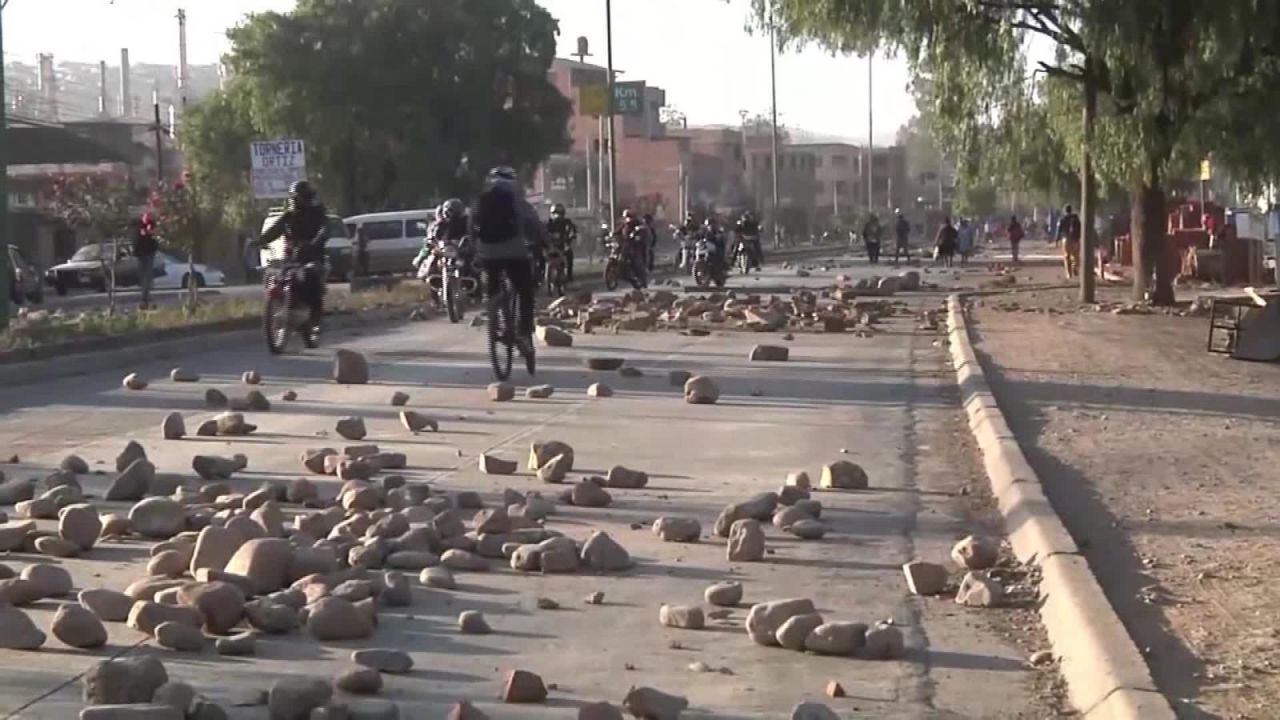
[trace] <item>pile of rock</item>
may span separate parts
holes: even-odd
[[[1000,544],[989,538],[970,535],[956,543],[951,552],[951,559],[958,568],[966,573],[959,583],[955,598],[957,603],[972,607],[997,607],[1005,603],[1006,591],[1000,580],[988,573],[1000,560]],[[913,594],[927,596],[942,594],[953,587],[948,570],[940,564],[922,561],[912,561],[903,565],[903,571],[909,589]]]

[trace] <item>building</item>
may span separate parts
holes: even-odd
[[[817,155],[800,145],[781,144],[779,148],[778,190],[779,208],[779,223],[790,236],[805,236],[814,232],[817,200]],[[760,132],[745,134],[745,180],[748,206],[756,211],[758,217],[767,218],[770,214],[773,198],[773,146],[771,133]]]
[[[746,156],[744,150],[745,136],[740,128],[720,126],[682,128],[668,132],[688,139],[691,158],[687,174],[687,207],[699,215],[715,212],[726,214],[740,213],[748,204],[749,195],[746,183]]]
[[[847,225],[859,216],[865,214],[868,204],[866,162],[866,147],[847,143],[816,143],[799,145],[814,155],[816,166],[816,215],[828,222]],[[912,204],[911,187],[907,174],[905,149],[900,146],[872,148],[872,207],[879,213]]]

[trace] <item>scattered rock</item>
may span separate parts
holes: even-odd
[[[656,689],[648,687],[632,687],[623,699],[622,705],[633,717],[648,720],[678,720],[683,712],[688,706],[688,702],[685,698],[668,694]]]
[[[237,472],[247,467],[247,458],[243,455],[237,455],[231,458],[206,455],[198,455],[192,458],[192,470],[205,481],[228,479]]]
[[[867,626],[861,623],[843,622],[826,622],[812,629],[804,640],[804,650],[818,654],[840,656],[848,656],[854,654],[864,646]]]
[[[585,361],[588,368],[597,371],[617,371],[624,365],[625,359],[621,358],[605,357],[588,357]]]
[[[606,533],[602,531],[593,531],[581,549],[581,562],[596,572],[616,572],[628,569],[634,564],[628,552]]]
[[[336,383],[341,384],[367,384],[369,379],[369,372],[367,360],[359,353],[348,350],[337,350],[334,355],[333,376]]]
[[[351,694],[364,695],[376,694],[382,689],[383,683],[381,673],[373,669],[367,668],[350,668],[338,674],[334,680],[334,686],[338,689]]]
[[[144,380],[136,373],[131,373],[123,378],[122,385],[126,390],[139,391],[144,390],[148,387],[148,383]]]
[[[363,419],[359,417],[346,417],[337,421],[335,425],[335,432],[344,439],[356,441],[364,439],[367,433]]]
[[[555,610],[560,609],[560,604],[552,598],[544,597],[539,597],[536,601],[536,608],[543,610]]]
[[[132,598],[122,592],[106,589],[87,589],[80,591],[77,598],[80,605],[91,612],[101,620],[108,622],[122,622],[126,621],[134,602]]]
[[[609,487],[623,489],[639,489],[646,486],[649,479],[646,472],[630,469],[620,465],[615,465],[610,469],[605,485]]]
[[[515,396],[515,388],[512,384],[505,382],[496,382],[490,384],[487,389],[487,393],[489,400],[497,402],[505,402],[513,400]]]
[[[155,466],[144,457],[132,461],[117,476],[108,488],[104,497],[109,501],[136,501],[141,499],[155,479]]]
[[[326,641],[360,640],[371,636],[373,632],[373,617],[350,601],[334,597],[325,597],[310,606],[306,622],[307,631],[317,640]]]
[[[746,631],[754,642],[761,645],[773,646],[779,644],[775,633],[792,616],[816,613],[812,600],[801,598],[794,598],[756,604],[750,609],[745,625]]]
[[[817,540],[821,539],[825,536],[826,526],[821,522],[817,520],[809,518],[805,518],[797,521],[791,524],[788,530],[794,536],[803,540]]]
[[[538,340],[548,347],[571,347],[573,344],[573,338],[571,334],[555,326],[541,325],[536,328],[535,333]]]
[[[880,622],[866,632],[864,650],[864,655],[867,659],[890,660],[901,657],[905,649],[905,642],[900,629],[891,623]]]
[[[862,467],[850,461],[841,460],[823,466],[820,482],[821,487],[827,489],[866,490],[869,486],[868,475]]]
[[[237,549],[226,564],[224,571],[248,578],[257,594],[264,594],[274,592],[285,586],[289,568],[293,555],[293,548],[289,541],[279,538],[256,538],[246,542]]]
[[[170,373],[170,378],[172,382],[182,382],[191,383],[198,382],[200,378],[199,374],[193,371],[183,367],[174,367]]]
[[[457,548],[445,551],[441,557],[441,564],[452,570],[483,571],[488,570],[489,564],[486,559],[474,553]]]
[[[322,706],[329,702],[333,692],[331,684],[326,680],[293,676],[288,676],[276,681],[269,690],[267,703],[270,720],[308,720],[313,710]]]
[[[1042,650],[1034,653],[1029,657],[1029,662],[1032,666],[1039,667],[1047,666],[1053,664],[1055,659],[1051,650]]]
[[[422,571],[419,579],[422,584],[428,587],[451,590],[456,589],[456,582],[452,574],[448,568],[441,566],[429,567]]]
[[[72,543],[82,551],[87,551],[94,547],[102,529],[102,523],[98,513],[92,506],[85,504],[75,504],[63,508],[59,514],[58,532],[60,537]]]
[[[82,677],[83,701],[92,705],[111,704],[151,703],[158,689],[169,681],[168,675],[161,661],[154,657],[146,655],[138,655],[100,661],[91,667]]]
[[[255,654],[256,648],[256,636],[254,632],[249,631],[215,639],[215,650],[219,655],[230,656],[247,656]]]
[[[413,411],[400,411],[400,418],[402,425],[411,432],[421,432],[429,429],[431,432],[438,432],[439,426],[438,422],[435,418]]]
[[[674,387],[683,387],[693,375],[690,372],[685,370],[670,370],[667,375],[669,384]]]
[[[606,398],[611,397],[615,394],[611,387],[603,383],[597,382],[588,386],[587,391],[587,396],[595,398]]]
[[[999,543],[989,538],[970,535],[955,544],[951,552],[951,557],[954,563],[962,569],[971,570],[984,570],[993,567],[999,559]]]
[[[794,707],[790,716],[790,720],[840,720],[840,716],[825,704],[813,702],[803,702]]]
[[[705,628],[705,617],[701,608],[692,606],[674,605],[663,604],[660,608],[659,617],[659,622],[664,626],[676,628],[699,630]]]
[[[204,645],[204,637],[200,629],[185,623],[173,621],[166,621],[159,624],[154,631],[154,636],[158,645],[170,650],[186,652],[200,652]]]
[[[476,708],[470,703],[466,701],[461,701],[453,706],[446,720],[490,720],[490,717],[482,711]]]
[[[107,642],[107,632],[100,618],[89,610],[79,605],[63,604],[55,614],[50,629],[53,635],[59,640],[70,647],[80,649],[89,649],[101,647]]]
[[[481,611],[469,610],[461,612],[458,618],[458,624],[460,632],[464,634],[488,634],[492,631]]]
[[[169,440],[181,439],[185,436],[186,432],[184,419],[181,413],[175,412],[170,412],[164,419],[161,424],[161,433],[163,438]]]
[[[129,512],[129,520],[134,531],[144,537],[151,538],[167,539],[183,531],[186,524],[186,512],[184,506],[169,497],[148,497],[136,503]]]
[[[403,650],[384,648],[372,648],[352,651],[351,660],[358,665],[384,673],[395,674],[401,674],[408,673],[414,666],[412,658]]]
[[[547,384],[542,384],[526,388],[525,395],[527,399],[546,399],[552,397],[555,390],[554,386]]]
[[[751,351],[749,355],[749,361],[756,362],[784,362],[789,360],[789,348],[785,346],[767,345],[756,345]]]
[[[697,519],[688,517],[663,516],[654,521],[653,530],[664,542],[690,543],[699,541],[701,533],[701,526]]]
[[[19,578],[31,582],[41,598],[60,597],[68,595],[74,586],[70,573],[62,566],[42,563],[27,565],[20,573]]]
[[[972,571],[967,573],[961,582],[956,597],[956,603],[972,607],[998,607],[1004,603],[1005,592],[1003,587],[998,581],[981,571]]]
[[[715,381],[708,377],[702,376],[694,376],[687,381],[684,386],[684,397],[687,404],[715,404],[719,400],[720,390]]]
[[[587,596],[584,600],[587,604],[596,605],[601,605],[604,603],[605,595],[602,591],[595,591]]]
[[[741,601],[744,593],[744,589],[741,583],[733,581],[726,581],[713,584],[704,591],[704,599],[710,604],[725,607],[733,607],[738,605]]]
[[[552,484],[562,483],[572,467],[574,459],[573,454],[561,454],[552,458],[538,468],[536,473],[539,480],[545,483]]]
[[[605,489],[598,484],[589,480],[576,483],[570,491],[570,500],[573,505],[583,507],[605,507],[611,503],[612,497]]]
[[[545,701],[548,691],[541,677],[531,672],[523,670],[513,670],[508,674],[502,696],[502,700],[507,703],[537,703]]]
[[[479,468],[481,472],[491,475],[511,475],[515,473],[518,468],[518,463],[515,461],[504,460],[481,452],[479,459]]]
[[[204,617],[205,628],[211,633],[224,635],[239,623],[244,614],[246,598],[242,590],[234,584],[219,581],[206,583],[189,583],[178,588],[178,602],[185,606],[196,608]]]
[[[765,534],[758,521],[751,519],[736,520],[731,527],[727,549],[727,559],[731,562],[757,562],[764,560],[765,550]]]
[[[944,590],[949,579],[947,570],[942,565],[921,561],[911,561],[902,566],[909,591],[916,595],[926,596],[939,594]]]
[[[612,704],[607,702],[598,702],[581,705],[578,709],[577,720],[623,720],[624,717],[621,710]]]
[[[286,390],[281,396],[281,400],[287,402],[292,402],[298,400],[298,395],[295,391],[291,390]]]
[[[775,631],[775,637],[779,645],[786,649],[802,652],[805,648],[805,642],[811,631],[823,624],[823,618],[818,613],[805,613],[790,617]]]

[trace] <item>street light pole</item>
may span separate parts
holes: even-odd
[[[873,157],[874,147],[872,93],[873,67],[873,54],[869,53],[867,69],[868,73],[868,91],[867,95],[868,111],[868,122],[867,169],[866,174],[867,182],[867,208],[869,213],[874,212],[874,192]]]
[[[779,231],[780,202],[779,197],[779,141],[776,66],[776,41],[773,9],[771,4],[770,9],[769,36],[770,54],[772,134],[772,221],[773,241],[775,247],[781,247],[781,237]]]
[[[617,158],[615,136],[614,110],[615,84],[613,64],[612,39],[612,23],[611,0],[605,0],[606,18],[607,72],[607,106],[608,128],[609,162],[609,220],[611,228],[617,225]]]
[[[10,275],[8,246],[10,241],[9,237],[7,179],[7,137],[5,112],[0,111],[0,329],[8,328],[10,311]],[[4,77],[3,68],[0,68],[0,98],[4,98]],[[0,22],[0,57],[3,57],[3,37],[2,22]],[[0,18],[3,18],[3,5],[8,3],[6,1],[0,4]]]

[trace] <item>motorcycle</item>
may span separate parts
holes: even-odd
[[[561,248],[553,246],[547,249],[545,261],[545,283],[549,297],[560,297],[565,294],[567,285],[567,258]]]
[[[479,288],[479,284],[469,271],[465,258],[459,253],[457,244],[441,240],[437,242],[430,255],[419,267],[419,276],[426,281],[431,290],[433,299],[438,307],[443,307],[452,323],[459,323],[464,316],[467,298],[476,298]]]
[[[733,252],[733,264],[741,274],[749,274],[752,267],[751,249],[746,236],[738,236],[736,240]]]
[[[323,276],[323,268],[320,263],[301,264],[284,262],[271,264],[265,269],[264,288],[266,297],[263,320],[264,335],[269,352],[276,354],[283,353],[288,344],[290,334],[296,330],[304,338],[304,344],[309,348],[314,348],[318,342],[320,326],[311,324],[311,308],[299,297],[309,274]]]
[[[705,288],[713,282],[722,289],[727,281],[727,274],[714,244],[708,239],[704,237],[696,240],[693,247],[691,271],[696,284],[700,288]]]
[[[647,278],[644,269],[636,265],[633,258],[628,256],[621,238],[615,234],[606,239],[608,255],[604,272],[604,277],[606,288],[611,291],[616,289],[621,279],[625,279],[632,284],[635,289],[641,289],[647,286]]]

